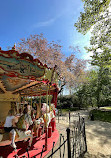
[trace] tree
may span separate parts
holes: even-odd
[[[76,95],[78,98],[80,107],[81,106],[85,106],[83,107],[92,106],[92,108],[95,104],[98,108],[101,106],[106,106],[110,105],[111,101],[111,81],[108,75],[109,73],[107,68],[105,69],[90,70],[87,74],[87,82],[80,86],[74,95]]]
[[[81,11],[80,13],[80,17],[78,19],[77,23],[75,23],[75,28],[76,26],[77,30],[83,34],[86,34],[91,28],[93,26],[99,21],[101,21],[101,20],[106,18],[110,15],[104,14],[104,15],[101,13],[105,13],[109,6],[110,2],[110,0],[82,0],[83,3],[84,1],[84,10],[83,14]]]
[[[49,67],[55,67],[53,66],[57,65],[56,71],[57,71],[59,75],[59,79],[61,80],[61,90],[65,84],[67,87],[73,87],[71,86],[75,84],[75,82],[83,82],[81,78],[81,76],[83,76],[84,71],[85,67],[85,63],[86,61],[78,59],[75,57],[74,52],[69,57],[65,57],[65,56],[62,52],[62,46],[57,42],[51,41],[53,42],[48,42],[46,38],[44,38],[43,34],[39,34],[41,35],[31,35],[26,39],[21,39],[20,43],[17,44],[17,50],[22,53],[23,52],[27,52],[34,56],[34,58],[38,58],[42,63],[47,65]]]
[[[80,13],[80,17],[78,19],[77,23],[75,23],[75,25],[78,31],[82,33],[82,34],[86,34],[88,31],[89,30],[91,31],[92,28],[90,43],[91,46],[88,49],[86,46],[86,48],[88,52],[92,51],[93,53],[92,60],[92,64],[94,65],[101,66],[102,64],[106,64],[110,63],[111,57],[111,53],[110,55],[111,49],[111,23],[110,25],[111,19],[111,13],[109,10],[110,0],[82,0],[84,3],[84,13]]]
[[[110,98],[110,88],[111,76],[110,74],[111,68],[111,26],[110,21],[111,23],[111,12],[109,11],[110,1],[111,0],[83,0],[84,4],[84,13],[80,13],[80,17],[78,19],[77,23],[75,23],[77,30],[83,34],[86,34],[90,29],[92,35],[90,41],[90,45],[92,45],[88,48],[86,47],[87,52],[93,52],[91,63],[93,65],[98,66],[98,70],[96,82],[96,89],[95,93],[97,101],[97,105],[99,108],[99,106],[104,104],[105,100],[111,100],[107,98]],[[104,91],[107,91],[107,95],[105,95]]]
[[[78,85],[84,83],[86,81],[85,78],[86,72],[85,74],[86,62],[88,61],[76,58],[74,54],[71,54],[70,56],[66,58],[65,63],[67,70],[70,72],[71,76],[65,76],[67,77],[66,80],[69,81],[70,81],[68,85],[69,91],[70,91],[70,95],[71,95],[73,91],[74,91],[77,86],[78,88]]]

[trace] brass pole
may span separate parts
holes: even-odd
[[[19,111],[19,101],[18,100],[20,96],[18,96],[18,99],[17,97],[16,101],[17,113],[18,115]]]
[[[25,101],[25,97],[23,95],[23,108],[24,110]]]
[[[19,98],[19,106],[21,110],[20,116],[22,112],[21,105],[21,100]]]
[[[31,97],[31,110],[32,108],[32,95]]]
[[[40,89],[40,93],[39,104],[40,110],[39,114],[41,115],[41,91]]]
[[[45,150],[47,150],[47,139],[48,135],[47,130],[47,105],[46,108],[46,131],[45,144]],[[48,92],[49,86],[47,84],[47,89],[46,102],[48,106]]]
[[[51,102],[50,89],[50,84],[49,87],[49,108],[51,112]]]

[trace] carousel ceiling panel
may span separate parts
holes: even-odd
[[[34,79],[39,78],[43,76],[44,76],[45,71],[45,67],[42,64],[38,59],[33,59],[33,57],[27,53],[22,53],[20,54],[16,51],[12,50],[8,51],[4,51],[0,50],[0,75],[4,75],[5,72],[5,75],[12,77],[18,77],[24,79]]]
[[[25,85],[20,88],[16,89],[18,90],[13,91],[13,93],[19,93],[23,91],[27,91],[31,90],[32,87],[36,88],[38,84],[39,87],[40,85],[45,84],[40,81],[34,81],[32,82],[28,83],[30,84]]]
[[[27,84],[29,84],[30,80],[22,79],[15,77],[9,77],[4,75],[4,76],[1,77],[1,80],[3,84],[6,89],[6,91],[13,91]]]
[[[31,82],[31,83],[27,85],[22,87],[23,88],[19,88],[19,89],[14,91],[13,93],[20,93],[22,95],[29,95],[29,96],[33,95],[37,95],[45,93],[47,93],[47,87],[49,92],[49,93],[55,90],[56,88],[57,87],[53,86],[48,87],[47,85],[47,82],[43,81],[45,82],[41,81],[33,81],[35,82]]]

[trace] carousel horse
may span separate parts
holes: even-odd
[[[3,146],[11,144],[11,140],[12,134],[4,131],[3,129],[1,132],[0,130],[0,146]],[[25,139],[29,139],[28,138],[32,139],[32,136],[30,131],[26,131],[24,132],[19,130],[19,132],[17,129],[16,133],[17,132],[15,139],[15,142],[21,141]],[[31,141],[29,145],[30,147],[31,145]]]

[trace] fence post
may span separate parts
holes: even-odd
[[[83,129],[84,135],[85,147],[85,152],[87,152],[87,146],[86,137],[85,126],[85,122],[83,117],[83,125],[84,123]]]
[[[69,111],[69,126],[70,124],[70,109]]]
[[[42,156],[44,149],[45,145],[43,145],[41,154],[40,158],[42,158]]]
[[[61,146],[61,142],[62,134],[60,134],[60,146]],[[61,148],[60,149],[60,158],[61,158]]]
[[[80,113],[78,113],[79,121],[80,124]]]
[[[55,142],[53,142],[52,154],[51,158],[52,158],[53,154],[53,151]]]
[[[80,113],[78,113],[79,121],[79,133],[81,129],[81,122]]]
[[[70,137],[70,129],[68,127],[66,131],[67,131],[67,144],[68,148],[67,146],[68,150],[68,158],[71,158],[71,150]]]
[[[29,149],[27,148],[26,150],[28,157],[29,158]]]

